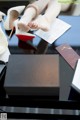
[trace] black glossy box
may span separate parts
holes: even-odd
[[[8,95],[19,95],[26,96],[24,95],[33,96],[59,96],[60,79],[59,76],[60,76],[59,73],[60,69],[59,64],[59,55],[11,55],[9,59],[8,66],[7,65],[7,70],[5,78],[4,87]]]

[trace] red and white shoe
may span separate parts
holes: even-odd
[[[14,23],[15,29],[15,34],[20,40],[25,41],[31,40],[36,37],[34,34],[28,33],[24,31],[19,30],[17,25],[18,21],[17,19]]]

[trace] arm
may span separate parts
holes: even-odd
[[[31,7],[32,9],[32,7],[36,10],[36,14],[39,15],[48,5],[50,1],[51,0],[40,0],[33,2],[33,3],[28,5],[27,8]]]
[[[25,10],[23,15],[19,21],[18,24],[18,28],[22,30],[28,31],[28,23],[32,22],[30,21],[32,20],[38,16],[48,5],[50,0],[39,0],[37,1],[36,1],[28,5]]]
[[[59,0],[50,0],[50,3],[49,3],[46,11],[44,15],[50,24],[51,23],[52,23],[54,19],[58,16],[61,10],[61,4],[57,1]]]

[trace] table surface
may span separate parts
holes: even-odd
[[[70,43],[71,46],[79,46],[80,44],[80,38],[79,40],[80,36],[80,31],[79,33],[80,29],[80,28],[78,24],[80,20],[80,17],[78,16],[59,16],[59,18],[72,25],[71,29],[70,29],[65,33],[57,40],[56,39],[55,46],[59,45],[63,43]],[[11,39],[9,41],[9,46],[13,47],[16,46],[18,47],[18,42],[19,42],[17,37],[14,35],[13,35]],[[36,40],[38,43],[37,39],[40,40],[40,38],[38,37],[34,40],[36,45]],[[6,31],[3,29],[3,30],[5,33],[6,35]],[[1,23],[2,29],[3,27],[3,26]]]
[[[75,48],[78,48],[79,50],[80,42],[80,36],[79,32],[80,34],[80,29],[79,24],[78,24],[80,20],[80,16],[59,16],[59,18],[65,22],[69,23],[72,27],[67,31],[59,38],[51,45],[57,46],[60,45],[64,43],[66,43],[70,45]],[[16,34],[13,34],[9,41],[9,46],[10,48],[14,48],[15,46],[15,50],[17,48],[19,48],[20,51],[19,42],[20,42],[16,36],[14,35]],[[23,45],[21,46],[23,50],[24,49],[27,48],[32,49],[36,50],[36,48],[35,48],[39,43],[41,39],[41,38],[37,36],[34,40],[33,38],[33,41],[31,45],[30,43],[25,46],[26,45]],[[4,31],[3,25],[1,25],[3,30],[7,36],[5,29]],[[45,41],[44,41],[46,45],[47,45]],[[28,42],[30,42],[29,40]],[[29,47],[30,45],[30,48]]]
[[[74,46],[75,44],[75,46],[79,45],[80,41],[79,39],[80,35],[79,33],[80,28],[78,24],[76,24],[76,22],[79,23],[80,19],[80,17],[76,16],[59,16],[59,18],[72,25],[71,29],[69,30],[65,33],[63,34],[65,35],[63,35],[55,42],[55,46],[66,42],[66,41],[70,43],[70,45]],[[11,39],[9,41],[9,46],[13,47],[16,46],[18,47],[18,41],[19,43],[18,39],[14,34]],[[70,90],[69,85],[71,82],[72,78],[69,78],[69,80],[64,80],[69,82],[68,87],[69,88],[68,92],[65,94],[67,94],[65,98],[65,96],[64,92],[63,92],[63,88],[59,90],[62,91],[59,93],[64,93],[63,94],[59,96],[64,96],[64,97],[60,97],[60,99],[64,100],[68,99],[69,92]],[[67,77],[65,77],[65,75],[70,74],[69,70],[70,72],[71,70],[71,74],[73,74],[73,70],[72,72],[71,68],[67,68],[70,69],[66,72],[64,73],[66,73],[64,76],[64,78],[67,79]],[[62,82],[61,84],[65,84],[64,90],[65,91],[66,90],[67,91],[67,89],[66,82]],[[37,41],[37,38],[39,39],[39,38],[38,36],[36,39],[35,41]],[[72,39],[75,38],[76,38],[77,36],[77,40]],[[4,31],[4,28],[3,30],[6,34],[6,31]],[[66,67],[64,68],[63,66],[64,70],[64,72]],[[68,66],[67,64],[64,66]],[[1,23],[2,27],[3,28],[3,26]],[[68,40],[65,39],[66,37],[67,39]],[[72,77],[72,76],[73,75],[69,76]],[[76,31],[77,31],[79,32],[75,32]],[[65,62],[64,63],[65,65]]]

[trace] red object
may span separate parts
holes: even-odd
[[[36,37],[34,36],[30,36],[17,34],[15,35],[20,39],[18,40],[26,41],[31,40]]]

